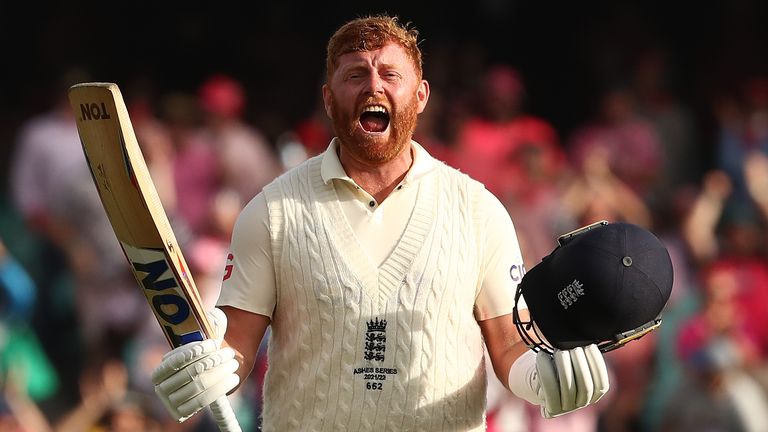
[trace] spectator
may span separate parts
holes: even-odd
[[[605,91],[600,98],[599,110],[595,119],[579,128],[572,135],[570,141],[570,152],[575,165],[583,166],[586,158],[595,153],[599,148],[604,154],[610,171],[646,203],[649,202],[652,189],[658,180],[659,173],[662,168],[662,149],[654,126],[636,113],[633,98],[630,92],[625,87],[616,87]]]
[[[716,167],[724,171],[730,178],[734,185],[734,195],[738,198],[743,198],[747,196],[746,183],[744,176],[743,167],[749,154],[757,152],[768,155],[768,107],[768,78],[760,77],[747,79],[743,84],[740,93],[734,96],[728,95],[715,102],[715,113],[718,124],[718,137],[716,147]]]
[[[31,325],[32,314],[37,300],[37,287],[26,271],[8,251],[0,237],[0,378],[0,392],[7,396],[7,402],[18,402],[17,408],[31,407],[54,396],[60,384],[58,375]]]
[[[430,96],[430,103],[420,116],[414,135],[414,139],[422,145],[433,157],[446,163],[455,167],[459,162],[456,156],[456,152],[453,144],[443,138],[440,130],[440,126],[443,107],[443,100],[440,94],[433,91]]]
[[[322,98],[318,96],[309,115],[301,119],[295,127],[295,132],[299,140],[305,148],[307,157],[312,157],[321,153],[326,149],[328,144],[333,137],[330,121],[326,114]]]
[[[464,123],[458,135],[457,142],[456,167],[482,183],[505,203],[526,189],[530,182],[522,166],[524,158],[519,157],[524,147],[533,147],[540,150],[543,163],[557,166],[563,162],[563,155],[559,146],[557,134],[550,124],[541,118],[525,113],[524,108],[525,90],[522,79],[518,71],[508,66],[497,65],[489,68],[483,78],[479,96],[480,104],[478,111]]]
[[[101,430],[107,432],[126,432],[133,431],[156,432],[169,429],[161,427],[161,423],[149,414],[149,397],[155,396],[136,393],[130,387],[125,365],[119,361],[111,360],[101,366],[86,370],[81,379],[80,385],[81,401],[74,409],[55,424],[54,432],[76,432],[94,430]]]
[[[72,111],[66,98],[66,90],[71,84],[87,80],[87,76],[76,69],[63,77],[50,110],[29,120],[20,131],[12,165],[11,188],[16,206],[28,224],[46,239],[52,251],[63,256],[63,262],[51,262],[51,272],[58,277],[51,285],[41,284],[41,298],[47,301],[38,310],[41,321],[38,333],[42,339],[67,388],[70,378],[79,374],[81,361],[99,362],[104,358],[118,356],[122,345],[152,319],[149,308],[125,262],[125,258],[105,213],[83,154]],[[73,325],[69,320],[57,321],[63,310],[71,311],[76,320]],[[72,349],[79,336],[83,338],[83,350]],[[62,280],[71,280],[71,284],[62,284]],[[72,298],[72,304],[61,301]]]
[[[663,158],[658,176],[650,191],[649,204],[654,211],[667,211],[666,206],[672,202],[677,189],[682,186],[695,184],[698,180],[704,165],[704,154],[701,150],[699,126],[695,121],[692,110],[674,92],[681,87],[674,80],[673,64],[669,61],[670,55],[666,50],[654,47],[643,51],[637,56],[632,73],[631,91],[637,114],[642,118],[649,121],[655,131]]]
[[[206,161],[201,158],[200,163],[216,170],[217,178],[210,177],[204,212],[197,215],[202,218],[195,226],[193,243],[189,249],[190,262],[204,298],[210,299],[211,304],[218,295],[222,267],[226,260],[226,250],[236,216],[247,202],[265,185],[280,173],[282,169],[275,151],[260,131],[243,120],[246,103],[246,93],[241,83],[226,74],[214,74],[205,80],[198,90],[197,98],[204,117],[198,137],[201,141],[200,146],[208,146],[200,155],[212,153],[216,158]],[[177,172],[179,176],[183,175],[180,170],[190,168],[178,166]],[[199,208],[192,211],[200,212]]]
[[[174,167],[176,154],[173,139],[170,131],[166,124],[158,118],[153,107],[152,95],[146,90],[140,90],[126,96],[126,102],[133,128],[156,190],[166,212],[173,219],[176,213],[177,201],[176,185],[174,179]]]
[[[550,252],[555,245],[555,237],[576,227],[566,222],[561,213],[564,194],[567,190],[568,180],[573,178],[573,172],[565,163],[554,165],[540,146],[526,144],[520,147],[514,156],[518,161],[520,170],[519,175],[525,179],[526,185],[518,191],[507,201],[506,206],[516,225],[526,267],[531,268]]]
[[[206,80],[199,89],[199,101],[204,113],[204,129],[205,138],[210,141],[220,162],[220,166],[224,187],[236,191],[242,203],[246,203],[258,193],[263,187],[280,173],[281,169],[273,149],[261,132],[245,122],[242,118],[246,104],[246,93],[240,82],[229,76],[222,74],[214,74]]]
[[[172,93],[164,96],[161,103],[161,112],[169,133],[173,148],[169,151],[172,155],[172,182],[174,187],[175,205],[169,208],[169,215],[182,247],[192,242],[194,237],[210,230],[210,211],[221,184],[221,176],[216,154],[209,142],[205,140],[201,131],[202,114],[194,97],[181,93]],[[179,233],[178,228],[179,224],[189,231]],[[160,157],[166,152],[159,152]]]
[[[726,430],[763,431],[768,427],[768,399],[764,390],[750,374],[754,367],[765,363],[765,355],[760,350],[761,336],[756,330],[745,306],[744,290],[740,285],[744,282],[743,275],[739,269],[729,264],[712,264],[702,273],[703,283],[703,303],[700,312],[688,319],[681,328],[677,342],[678,354],[686,366],[689,373],[680,385],[677,399],[673,398],[670,402],[664,422],[665,430],[700,430],[704,427],[720,427]],[[750,297],[751,302],[760,300]]]
[[[43,413],[35,403],[17,392],[5,390],[0,396],[0,430],[7,432],[52,432],[50,425]]]
[[[574,227],[599,220],[622,221],[649,228],[652,222],[650,211],[642,199],[633,189],[614,173],[611,164],[611,151],[601,145],[582,149],[582,153],[577,161],[575,177],[569,179],[561,200],[561,209],[558,213],[563,220],[561,224],[569,224]]]

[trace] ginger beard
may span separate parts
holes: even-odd
[[[353,112],[346,112],[339,104],[332,90],[330,91],[332,123],[334,131],[344,149],[352,154],[356,159],[376,164],[384,163],[392,160],[409,144],[416,127],[417,119],[417,102],[415,94],[401,110],[392,105],[385,99],[366,98],[358,102]],[[387,107],[388,115],[378,118],[378,122],[385,122],[382,131],[389,131],[388,139],[383,135],[367,132],[363,125],[362,116],[372,116],[368,113],[363,113],[363,108],[372,104],[377,104]]]

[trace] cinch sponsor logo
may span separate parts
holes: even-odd
[[[182,332],[183,327],[199,328],[195,318],[191,313],[191,308],[186,298],[179,293],[179,283],[167,260],[165,253],[161,250],[138,248],[123,243],[123,248],[127,257],[131,263],[137,280],[142,286],[145,294],[166,335],[172,343],[174,347],[194,341],[203,340],[203,335],[200,329],[185,333]],[[185,326],[188,320],[194,321]]]
[[[514,282],[518,282],[522,279],[526,272],[525,266],[521,263],[519,264],[513,264],[510,268],[509,273],[511,278]]]
[[[103,102],[99,104],[95,103],[85,104],[80,104],[81,114],[82,120],[93,120],[110,119],[111,117],[106,108],[105,104]]]

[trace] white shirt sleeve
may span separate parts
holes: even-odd
[[[227,260],[222,288],[216,306],[229,306],[266,316],[271,318],[276,304],[276,292],[275,277],[269,229],[269,217],[267,205],[264,195],[260,193],[249,202],[240,214],[234,226],[230,248]]]
[[[480,208],[476,214],[482,215],[482,220],[477,221],[480,232],[485,232],[485,245],[482,265],[480,286],[475,305],[475,318],[480,321],[512,313],[516,288],[525,273],[525,269],[519,244],[513,223],[508,212],[501,202],[490,192],[484,189],[482,198],[479,202]],[[519,308],[525,308],[525,303],[521,301]]]

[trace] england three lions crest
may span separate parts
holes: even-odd
[[[373,320],[367,322],[367,330],[365,335],[364,348],[364,356],[365,360],[383,362],[385,358],[386,342],[386,332],[387,320],[379,320],[378,317]]]

